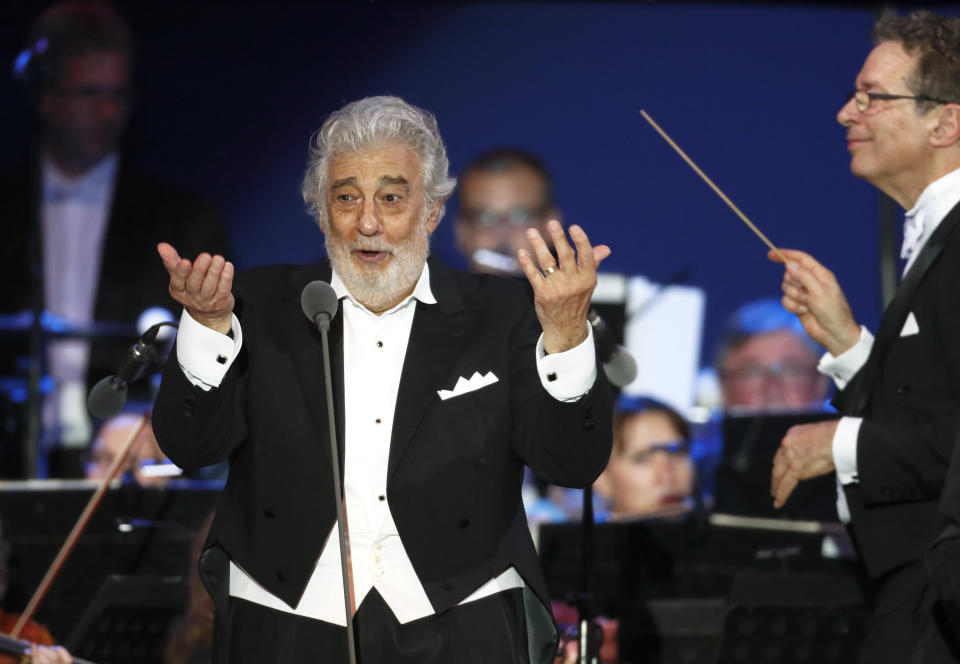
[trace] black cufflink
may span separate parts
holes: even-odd
[[[553,382],[557,380],[557,376],[556,372],[551,372],[547,374],[547,378],[548,382]]]
[[[227,357],[222,355],[218,355],[216,359],[216,360],[219,364],[223,365],[227,363]]]

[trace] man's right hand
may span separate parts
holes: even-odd
[[[783,295],[782,304],[789,311],[797,315],[805,330],[810,337],[823,346],[836,358],[857,343],[861,335],[860,327],[855,321],[846,299],[834,275],[811,256],[802,251],[781,249],[782,254],[788,259],[782,285]],[[772,250],[767,257],[776,262],[783,262]]]
[[[157,244],[157,250],[170,277],[169,291],[174,300],[180,303],[196,321],[223,334],[227,334],[231,330],[232,314],[235,300],[232,291],[232,283],[234,272],[234,265],[219,255],[211,256],[207,253],[200,254],[193,262],[180,256],[174,247],[167,243]]]

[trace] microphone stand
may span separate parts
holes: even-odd
[[[340,467],[336,431],[332,387],[328,333],[330,322],[330,316],[318,315],[316,322],[321,335],[324,366],[324,375],[329,427],[330,451],[332,464],[333,482],[337,512],[337,526],[339,541],[342,581],[343,586],[348,657],[349,664],[356,664],[355,641],[352,621],[355,610],[355,598],[352,577],[349,538],[347,532],[347,517],[345,509],[345,495],[341,487]]]
[[[598,630],[598,625],[593,620],[592,610],[589,605],[591,600],[590,591],[590,577],[594,560],[594,528],[593,495],[592,484],[583,489],[583,499],[581,541],[581,570],[580,586],[581,590],[577,598],[578,621],[579,631],[579,649],[578,664],[599,664],[598,654],[603,638],[602,631]]]

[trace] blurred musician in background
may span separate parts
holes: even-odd
[[[613,449],[606,469],[594,486],[595,491],[607,499],[609,518],[615,520],[649,516],[665,516],[683,513],[691,508],[695,487],[695,472],[690,457],[690,426],[682,416],[670,407],[652,400],[621,397],[614,415],[614,428]]]
[[[458,210],[454,222],[455,240],[471,271],[483,273],[523,275],[515,257],[519,249],[531,249],[526,236],[527,229],[533,228],[550,241],[545,225],[549,219],[563,220],[561,214],[555,203],[553,181],[543,162],[535,155],[517,148],[501,148],[486,152],[472,161],[461,175],[458,193]]]
[[[954,629],[945,632],[954,652],[933,627],[938,597],[922,558],[935,533],[934,522],[960,420],[960,229],[960,18],[917,12],[901,19],[888,14],[879,20],[873,32],[874,46],[856,79],[854,92],[836,115],[845,129],[852,171],[897,201],[907,211],[901,257],[906,260],[901,282],[875,337],[857,323],[834,275],[806,252],[782,250],[788,261],[782,284],[784,306],[797,315],[809,335],[828,350],[819,367],[841,388],[834,400],[842,419],[793,427],[784,439],[774,461],[771,492],[776,506],[784,505],[798,482],[835,471],[842,487],[837,499],[840,515],[849,525],[860,556],[874,587],[873,610],[858,662],[958,662]],[[955,579],[956,569],[943,571]]]
[[[34,664],[69,664],[73,661],[66,649],[54,645],[54,640],[47,628],[31,620],[26,622],[17,639],[34,644],[32,655]],[[8,543],[3,539],[2,520],[0,518],[0,604],[5,596],[9,581],[9,571],[8,560],[9,556]],[[8,611],[4,608],[0,608],[0,635],[9,635],[20,619],[22,614]],[[0,648],[0,664],[17,664],[23,660],[21,656],[5,652]]]
[[[140,424],[141,416],[133,413],[122,413],[102,423],[91,445],[90,456],[85,468],[87,479],[103,479],[132,433]],[[166,457],[160,449],[151,426],[147,425],[143,427],[127,457],[126,462],[117,477],[129,475],[141,486],[164,486],[169,478],[162,476],[152,476],[144,473],[144,467],[168,463]]]
[[[818,409],[822,407],[829,384],[827,378],[817,371],[817,364],[821,350],[806,334],[794,315],[786,310],[777,299],[762,299],[743,304],[728,317],[721,342],[715,356],[714,365],[720,382],[723,408],[727,410],[767,412],[781,410]]]
[[[91,424],[85,408],[87,385],[115,371],[132,339],[96,341],[97,321],[120,321],[133,327],[142,311],[153,306],[174,309],[163,274],[156,274],[153,251],[160,239],[172,240],[191,254],[201,248],[227,254],[228,247],[220,213],[211,204],[173,185],[137,171],[120,146],[134,102],[135,39],[127,23],[106,2],[77,0],[49,6],[31,26],[13,70],[25,89],[33,122],[32,147],[22,164],[0,173],[0,210],[7,235],[0,251],[0,274],[7,287],[1,313],[47,310],[71,326],[92,332],[95,344],[81,338],[49,342],[42,360],[56,387],[45,401],[43,419],[45,446],[60,444],[73,450],[63,472],[80,477],[80,457],[91,436]],[[16,360],[7,353],[0,371],[14,372]]]

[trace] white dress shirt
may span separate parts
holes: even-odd
[[[398,388],[416,307],[437,305],[429,284],[429,269],[426,265],[411,295],[390,310],[376,315],[352,298],[335,272],[330,282],[342,304],[343,325],[345,430],[344,483],[356,607],[374,587],[402,624],[436,613],[406,553],[391,512],[386,487],[391,432]],[[345,626],[338,533],[334,524],[298,606],[292,608],[266,590],[234,563],[230,564],[230,594],[275,609]],[[218,385],[243,343],[238,319],[233,319],[234,340],[204,327],[184,312],[177,342],[178,360],[190,382],[207,389]],[[592,332],[588,330],[588,339],[571,351],[545,356],[541,337],[536,349],[538,370],[543,385],[554,398],[571,402],[590,390],[596,376]],[[519,574],[512,567],[475,590],[462,604],[525,584]],[[228,359],[224,364],[216,360],[218,355]]]
[[[915,262],[917,255],[946,216],[960,201],[960,168],[938,179],[926,187],[913,207],[906,214],[906,230],[900,257],[907,259],[901,278],[905,277]],[[849,522],[850,514],[841,485],[857,483],[857,441],[862,418],[856,417],[841,417],[832,441],[834,463],[836,468],[838,487],[838,514],[844,523]],[[866,328],[861,325],[861,337],[855,345],[837,357],[825,352],[818,366],[820,372],[831,377],[839,389],[843,389],[866,362],[875,339]]]
[[[93,321],[104,238],[113,197],[115,177],[119,158],[113,153],[81,176],[72,179],[61,172],[49,158],[43,161],[41,210],[44,299],[46,309],[69,324],[86,325]],[[44,402],[44,430],[56,433],[62,445],[79,446],[88,444],[91,432],[90,421],[86,409],[86,377],[90,348],[88,341],[74,339],[53,341],[46,350],[49,372],[55,380],[55,392]]]

